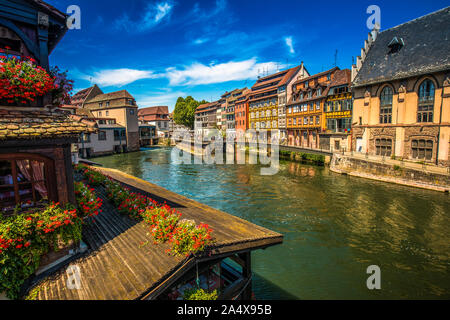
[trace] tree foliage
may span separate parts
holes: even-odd
[[[174,111],[174,121],[176,124],[183,125],[187,127],[192,129],[194,127],[195,115],[195,111],[199,105],[206,103],[208,102],[204,100],[200,101],[195,100],[192,96],[185,97],[187,98],[179,97],[177,100]]]

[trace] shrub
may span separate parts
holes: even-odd
[[[86,170],[90,168],[86,165],[82,163],[79,163],[74,166],[75,171],[82,173]]]
[[[167,251],[173,255],[185,255],[187,256],[192,253],[194,254],[205,249],[212,241],[211,235],[210,235],[212,231],[207,224],[202,224],[196,226],[194,221],[190,220],[181,220],[178,224],[174,231],[172,236],[169,241],[171,245],[171,249]]]
[[[146,196],[136,193],[128,193],[119,194],[123,199],[121,203],[118,208],[121,213],[126,214],[135,219],[141,220],[141,216],[148,206],[156,206],[157,202]]]
[[[208,292],[202,289],[197,289],[193,288],[195,289],[189,289],[184,292],[183,297],[184,300],[217,300],[218,296],[217,290],[211,291],[213,292]]]
[[[5,291],[9,298],[14,299],[18,297],[22,285],[38,268],[40,264],[40,258],[52,248],[57,251],[60,242],[67,244],[71,241],[79,241],[81,238],[81,220],[77,215],[77,211],[69,206],[62,208],[57,204],[52,203],[43,209],[25,212],[9,217],[0,217],[0,273],[1,277],[0,286],[0,292]]]
[[[103,201],[95,195],[94,189],[93,189],[81,182],[75,182],[75,193],[77,204],[81,213],[83,217],[91,216],[89,217],[97,216],[101,212],[101,208]]]
[[[167,252],[176,255],[186,255],[202,251],[212,242],[211,231],[208,225],[204,224],[196,225],[194,221],[179,221],[181,214],[164,203],[159,205],[155,200],[141,194],[131,192],[128,188],[98,172],[95,172],[99,175],[98,180],[104,185],[107,192],[108,199],[114,203],[118,208],[119,212],[127,215],[136,220],[142,220],[149,225],[154,242],[157,243],[170,242],[171,248]],[[92,170],[88,168],[76,166],[84,174],[89,174]]]
[[[131,193],[128,188],[123,187],[122,185],[110,179],[106,179],[105,182],[105,186],[107,194],[108,199],[112,201],[116,206],[119,206],[123,201],[131,196]]]
[[[97,186],[104,184],[105,182],[106,177],[102,174],[101,173],[96,171],[89,168],[84,170],[84,175],[90,185]]]
[[[179,220],[181,213],[175,211],[166,206],[159,207],[147,208],[144,214],[144,221],[150,225],[151,233],[155,243],[163,243],[167,241],[171,238]]]

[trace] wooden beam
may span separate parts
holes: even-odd
[[[0,17],[0,24],[13,31],[19,36],[29,51],[38,59],[40,59],[40,54],[38,46],[20,29],[12,22],[8,20],[4,19]]]
[[[149,292],[145,293],[138,298],[140,300],[152,300],[157,298],[160,294],[166,290],[173,284],[182,276],[194,266],[195,262],[195,258],[191,258],[185,262],[178,269],[162,282],[157,285],[156,287],[152,288]]]
[[[243,268],[243,275],[247,280],[248,278],[248,284],[244,290],[242,294],[242,299],[245,300],[251,300],[252,296],[252,274],[251,257],[251,253],[250,251],[239,255],[245,262],[245,264]]]
[[[245,266],[245,260],[241,259],[240,257],[236,255],[233,255],[229,257],[231,259],[241,266],[243,269]]]

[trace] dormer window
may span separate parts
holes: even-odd
[[[402,38],[394,37],[390,42],[388,45],[389,50],[390,49],[389,53],[395,53],[399,51],[404,45],[404,42]]]

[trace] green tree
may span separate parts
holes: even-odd
[[[195,119],[195,111],[199,105],[206,103],[208,102],[204,100],[200,101],[195,100],[192,96],[185,97],[187,98],[179,97],[177,100],[174,111],[174,121],[176,124],[183,125],[193,130]]]

